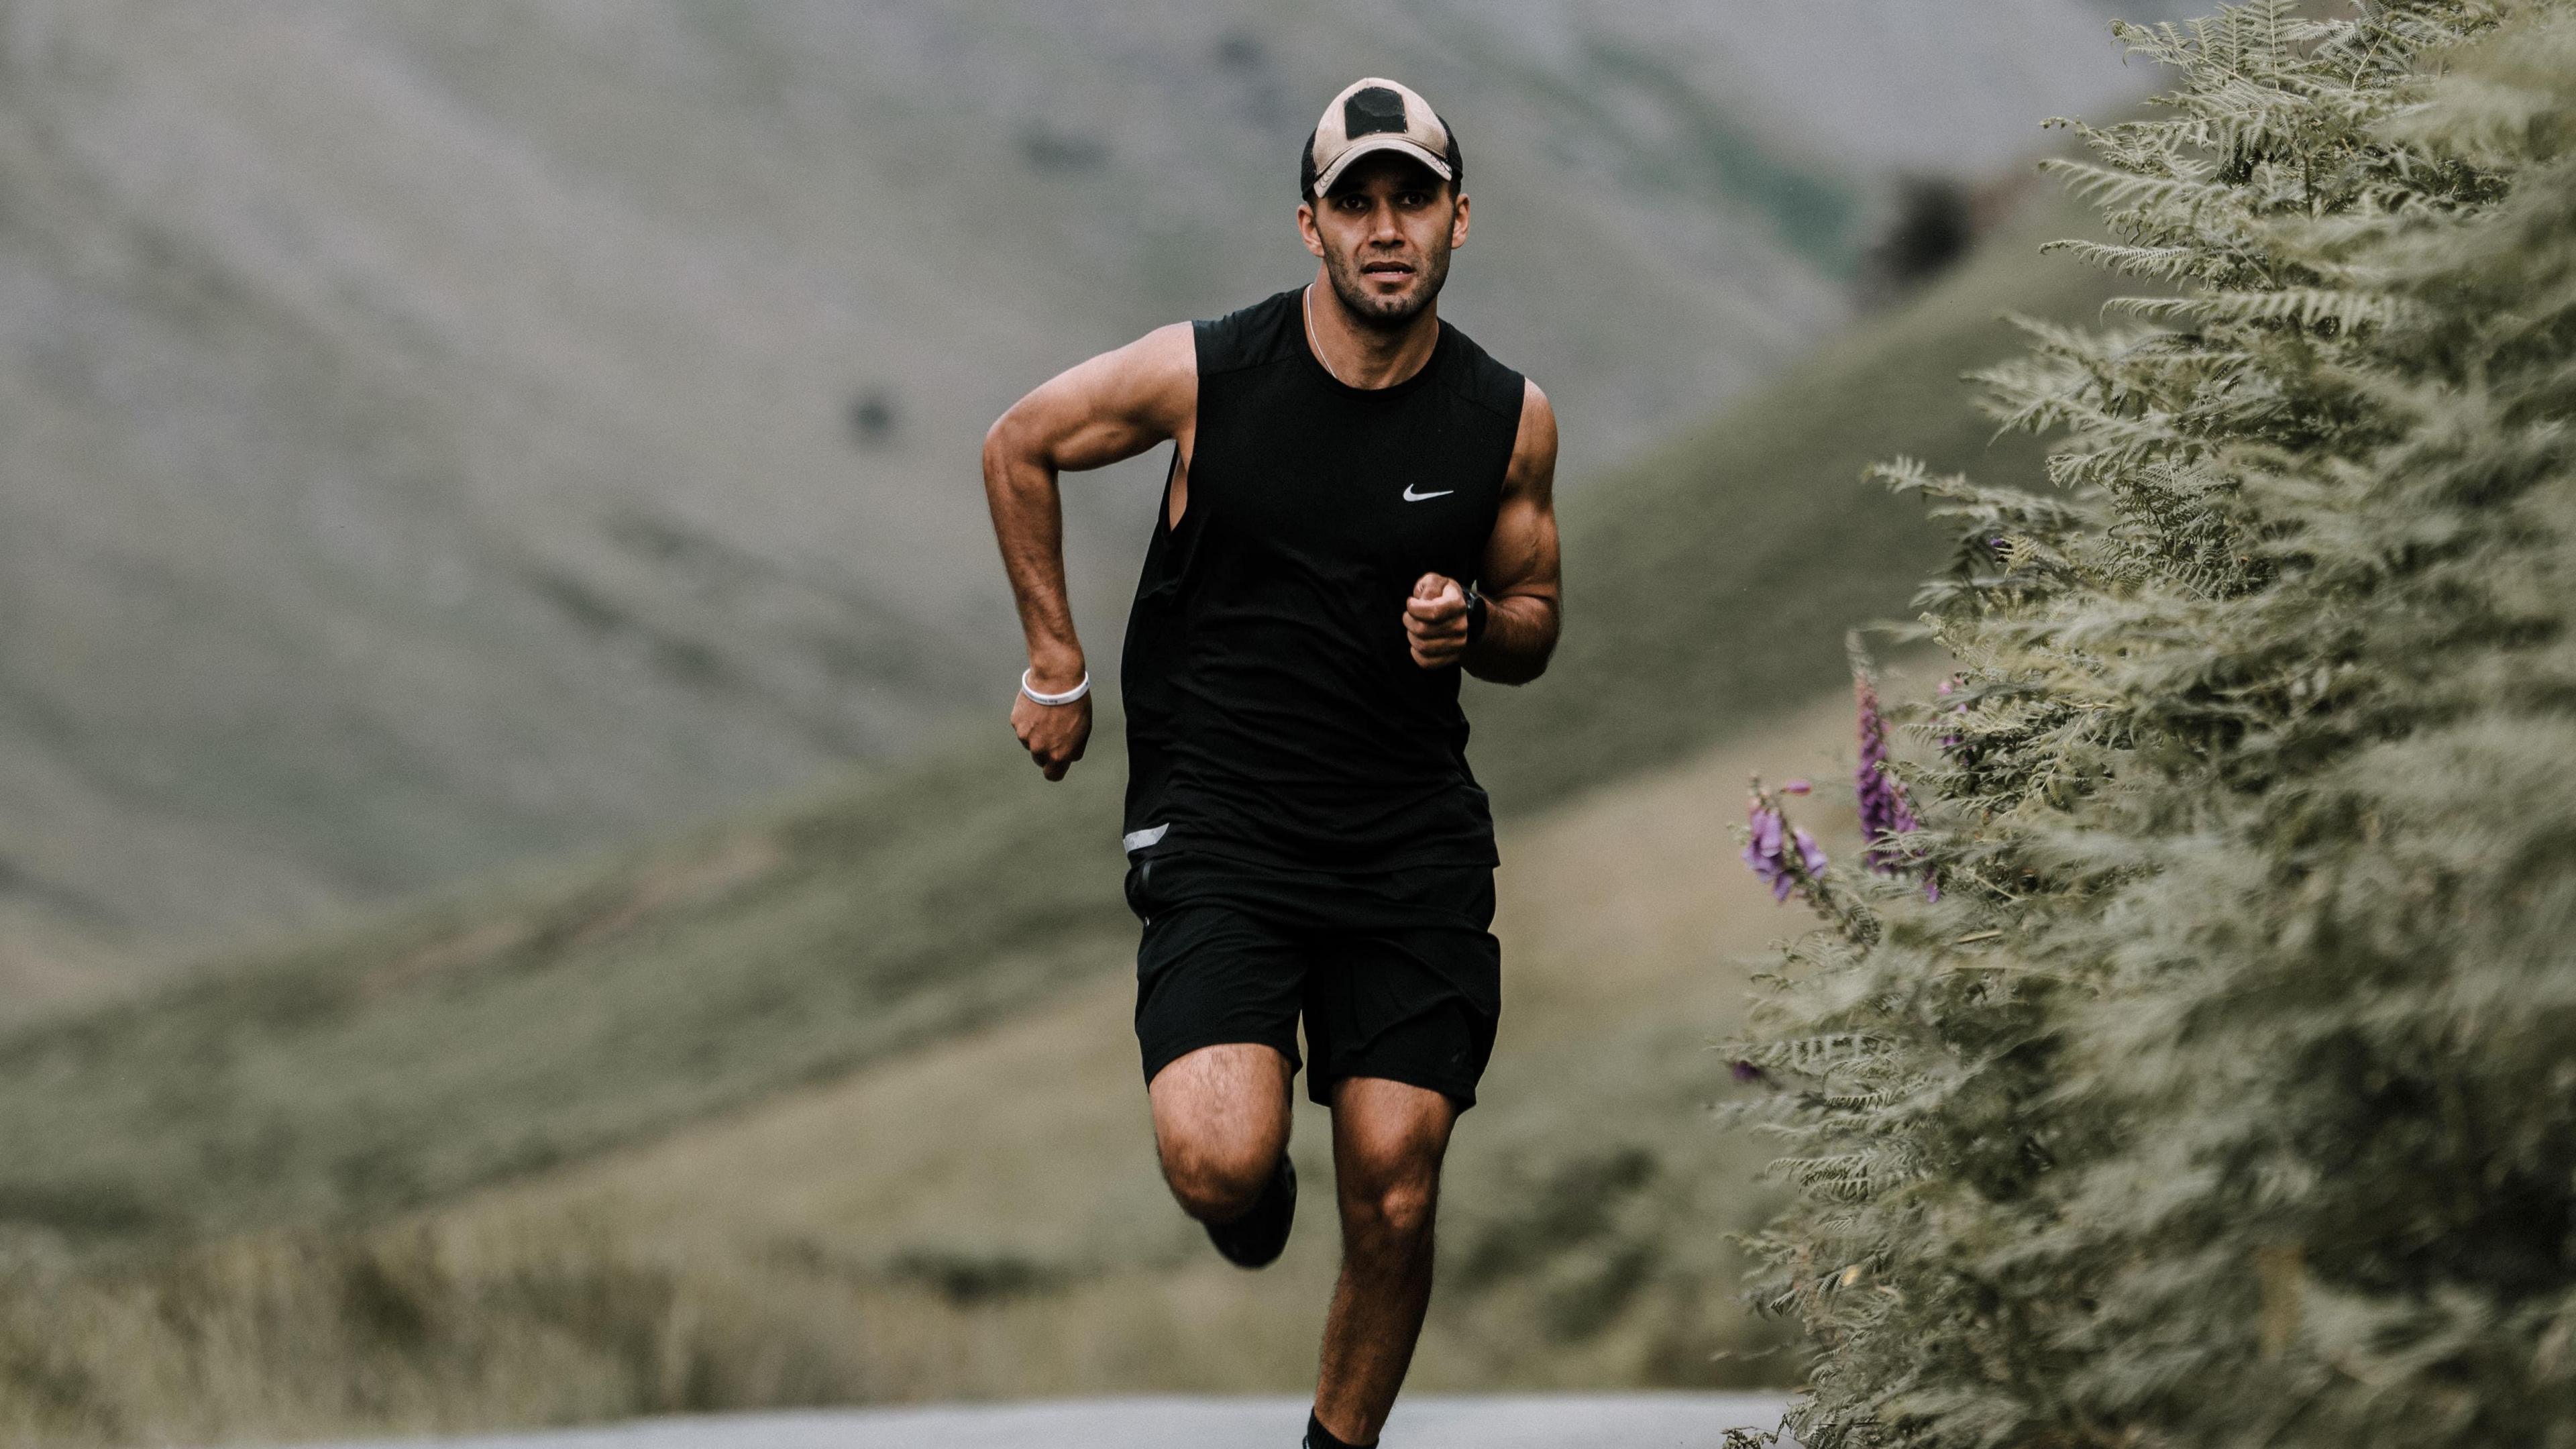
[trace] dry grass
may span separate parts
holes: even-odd
[[[874,1320],[832,1294],[781,1294],[778,1286],[627,1251],[606,1235],[573,1231],[541,1238],[473,1240],[423,1227],[348,1237],[310,1236],[244,1238],[102,1273],[29,1263],[15,1267],[0,1305],[0,1433],[13,1442],[211,1442],[244,1435],[292,1439],[342,1431],[425,1431],[571,1422],[742,1404],[815,1402],[868,1396]]]

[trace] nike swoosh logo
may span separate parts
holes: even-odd
[[[1402,494],[1403,499],[1408,502],[1416,502],[1449,495],[1457,490],[1442,490],[1425,493],[1417,493],[1409,483]]]

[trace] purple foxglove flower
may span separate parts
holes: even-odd
[[[1863,852],[1864,864],[1876,873],[1899,875],[1906,866],[1905,852],[1889,843],[1891,837],[1913,833],[1919,825],[1900,782],[1889,769],[1886,732],[1873,685],[1867,674],[1854,675],[1860,752],[1854,776],[1860,817],[1866,843]],[[1924,880],[1927,898],[1937,900],[1937,884],[1926,866]]]
[[[1861,823],[1868,842],[1863,859],[1872,869],[1890,873],[1898,857],[1883,846],[1883,837],[1912,831],[1917,825],[1897,779],[1885,769],[1888,757],[1886,731],[1872,683],[1864,674],[1855,677],[1860,755],[1854,776]]]
[[[1753,873],[1770,887],[1775,901],[1785,901],[1798,884],[1801,874],[1810,879],[1820,878],[1829,864],[1826,855],[1806,830],[1788,826],[1777,808],[1767,805],[1758,792],[1748,804],[1749,838],[1742,857]]]
[[[1757,797],[1749,808],[1750,836],[1742,857],[1756,876],[1770,886],[1775,901],[1785,901],[1795,883],[1783,851],[1784,822],[1778,811],[1764,806]],[[1797,836],[1803,838],[1805,832],[1797,831]]]

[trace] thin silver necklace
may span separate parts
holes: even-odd
[[[1346,387],[1354,386],[1341,377],[1324,353],[1312,319],[1311,297],[1313,283],[1301,291],[1305,325],[1311,351],[1327,372],[1336,382]]]

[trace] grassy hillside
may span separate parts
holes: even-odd
[[[1132,938],[1117,890],[1115,799],[1123,775],[1113,726],[1065,786],[1043,788],[1003,737],[649,849],[479,892],[279,954],[240,960],[162,995],[0,1036],[0,1218],[82,1240],[130,1240],[268,1226],[365,1221],[597,1151],[944,1036],[1114,967]],[[1571,626],[1555,673],[1535,689],[1478,695],[1476,759],[1504,813],[1522,814],[1753,727],[1838,677],[1844,623],[1897,610],[1931,548],[1913,508],[1857,482],[1861,460],[1904,451],[1956,466],[1978,458],[1983,431],[1959,425],[1959,371],[2008,345],[1993,317],[2005,304],[2066,316],[2090,311],[2099,283],[2079,270],[2033,263],[2029,243],[2042,229],[2004,240],[1930,296],[1647,463],[1568,502]]]
[[[0,1213],[81,1233],[135,1235],[368,1218],[559,1160],[960,1029],[1111,960],[1124,919],[1114,838],[1118,774],[1097,768],[1043,793],[1002,750],[979,750],[860,780],[789,809],[498,892],[478,892],[286,954],[212,970],[162,995],[27,1030],[0,1042],[0,1095],[28,1131],[22,1172],[0,1184]]]
[[[1299,278],[1286,160],[1320,100],[1354,73],[1396,69],[1450,103],[1471,150],[1480,226],[1452,293],[1454,315],[1560,397],[1576,482],[1799,354],[1844,321],[1843,280],[1890,166],[1925,162],[1979,172],[2021,148],[2046,110],[2098,106],[2134,84],[2079,0],[2013,0],[2009,27],[1868,26],[1775,5],[1752,27],[1660,0],[1565,8],[1325,0],[1287,19],[1253,1],[1019,0],[981,5],[544,0],[0,0],[0,747],[0,1013],[114,987],[119,960],[181,938],[263,936],[480,871],[724,813],[858,759],[894,757],[990,701],[1016,646],[972,474],[976,437],[1002,404],[1051,370],[1162,321],[1223,310]],[[1077,487],[1070,541],[1084,615],[1102,637],[1143,536],[1149,468]]]

